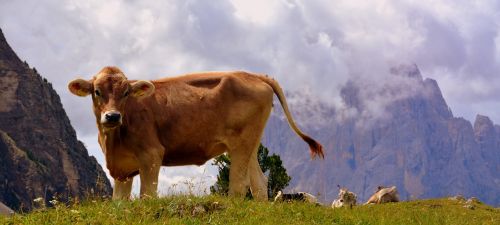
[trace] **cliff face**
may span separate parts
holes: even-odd
[[[404,84],[409,87],[388,86],[384,91],[390,93],[397,93],[409,88],[414,89],[412,93],[396,99],[384,106],[384,116],[366,119],[366,113],[371,102],[359,96],[361,88],[355,81],[350,82],[340,91],[346,107],[341,109],[331,108],[320,112],[331,112],[327,115],[322,115],[322,122],[310,125],[311,117],[303,117],[302,111],[317,110],[316,100],[290,101],[302,103],[290,105],[300,126],[325,146],[325,161],[311,161],[307,152],[308,147],[290,130],[277,104],[266,129],[263,142],[268,148],[281,156],[292,179],[289,189],[296,191],[306,191],[319,194],[323,202],[331,202],[338,192],[337,184],[347,187],[357,193],[359,201],[366,201],[379,185],[396,185],[403,199],[444,197],[459,194],[467,196],[475,196],[487,203],[496,205],[500,204],[500,156],[499,126],[495,126],[486,116],[477,116],[474,126],[469,122],[461,118],[455,118],[446,103],[436,81],[422,78],[417,66],[405,66],[390,71],[396,76],[403,76]]]
[[[34,198],[42,197],[49,201],[55,196],[62,201],[76,197],[81,198],[89,194],[96,193],[102,195],[110,195],[111,187],[101,167],[94,157],[89,156],[84,144],[77,140],[75,132],[63,108],[59,97],[50,84],[37,73],[35,69],[30,69],[26,63],[22,63],[7,43],[0,30],[0,169],[0,201],[16,210],[31,210]]]

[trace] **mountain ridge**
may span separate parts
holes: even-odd
[[[324,144],[325,151],[325,161],[310,161],[306,152],[307,147],[290,131],[279,107],[275,107],[265,131],[263,142],[271,151],[280,155],[292,179],[288,191],[306,191],[320,195],[323,202],[328,202],[335,198],[337,193],[337,185],[345,186],[357,193],[360,200],[365,201],[376,189],[380,185],[397,185],[402,199],[431,198],[460,194],[468,196],[475,196],[490,204],[496,205],[500,204],[500,176],[494,171],[499,171],[500,157],[500,141],[498,127],[488,118],[480,115],[476,117],[475,125],[465,119],[454,117],[444,98],[436,81],[429,78],[423,79],[416,65],[398,66],[389,72],[401,79],[401,84],[395,83],[385,86],[380,90],[365,90],[370,87],[360,85],[354,81],[349,81],[340,92],[345,106],[326,110],[331,112],[329,116],[336,119],[323,119],[329,122],[322,125],[317,123],[301,122],[309,118],[296,117],[301,128]],[[294,116],[310,109],[307,105],[293,105],[294,102],[310,102],[315,100],[290,100]],[[295,93],[289,96],[296,97],[301,95]]]
[[[76,134],[64,110],[59,96],[48,81],[40,76],[36,70],[30,68],[26,62],[22,62],[8,44],[0,29],[0,98],[4,101],[0,102],[0,160],[2,167],[0,174],[0,201],[16,210],[25,211],[31,210],[33,206],[33,199],[43,197],[48,205],[50,200],[56,198],[60,201],[67,201],[71,198],[81,198],[92,194],[111,195],[111,186],[104,172],[93,156],[89,156],[84,144],[77,139]]]

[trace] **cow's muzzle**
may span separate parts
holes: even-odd
[[[104,113],[103,114],[101,117],[101,124],[108,128],[113,128],[118,126],[121,125],[122,121],[122,117],[120,112],[116,111],[108,111]]]

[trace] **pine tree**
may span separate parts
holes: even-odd
[[[279,156],[275,154],[269,155],[269,150],[261,144],[260,145],[258,151],[258,161],[263,173],[267,175],[268,179],[268,196],[271,197],[275,196],[277,192],[284,189],[290,183],[291,177],[287,175],[286,169],[282,166],[282,161]],[[211,193],[214,194],[227,195],[229,188],[229,181],[230,159],[226,153],[220,156],[215,158],[213,165],[217,166],[219,172],[216,183],[212,186],[210,188]],[[246,197],[251,197],[250,191],[248,192]]]
[[[214,161],[211,165],[216,165],[218,168],[219,174],[217,175],[217,179],[216,183],[212,186],[210,188],[211,193],[214,194],[227,195],[227,194],[229,190],[229,176],[230,160],[228,155],[226,154],[222,154],[214,159]]]

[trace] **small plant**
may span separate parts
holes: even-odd
[[[45,199],[41,197],[37,197],[39,198],[35,198],[33,201],[34,203],[34,207],[40,209],[44,210],[45,208],[46,210],[46,206]]]

